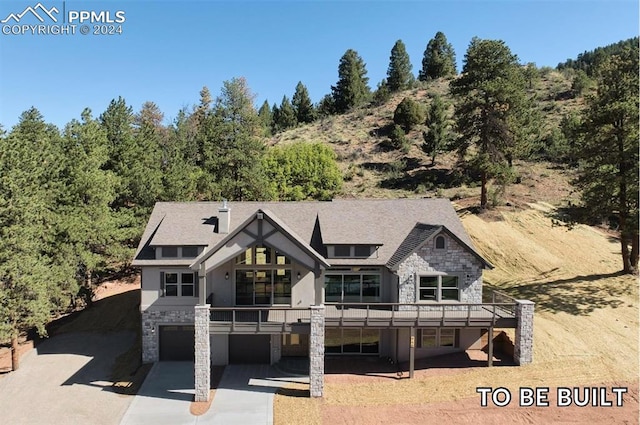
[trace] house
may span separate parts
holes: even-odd
[[[482,270],[493,267],[474,247],[450,202],[445,199],[397,199],[389,200],[336,200],[329,202],[226,202],[156,203],[132,263],[141,269],[142,361],[195,360],[196,400],[208,399],[211,365],[250,362],[274,363],[287,356],[309,357],[311,396],[322,396],[325,356],[339,355],[388,357],[396,361],[410,361],[412,376],[414,359],[479,347],[483,331],[489,333],[489,351],[491,355],[493,328],[516,328],[515,361],[521,365],[532,361],[533,303],[498,295],[491,303],[483,303]]]

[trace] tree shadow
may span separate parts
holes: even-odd
[[[387,359],[376,357],[358,357],[358,358],[338,356],[325,358],[325,374],[348,374],[396,380],[409,378],[409,361],[394,364]],[[487,358],[479,359],[478,352],[487,352],[486,347],[482,350],[471,350],[440,355],[415,360],[414,367],[415,371],[434,371],[448,369],[462,369],[484,367],[488,367]],[[495,349],[494,354],[493,366],[502,367],[516,365],[512,357]],[[477,352],[472,357],[471,352]]]
[[[102,334],[87,332],[80,332],[57,335],[42,342],[36,346],[37,357],[52,355],[69,355],[87,357],[89,360],[71,374],[60,386],[83,385],[97,387],[104,391],[115,392],[119,390],[112,384],[112,371],[115,359],[130,348],[136,341],[136,333],[127,331]]]
[[[465,181],[464,176],[455,170],[449,169],[422,168],[412,173],[408,172],[421,166],[420,162],[413,158],[410,158],[404,170],[404,174],[401,177],[393,176],[380,182],[380,187],[390,189],[402,189],[414,191],[421,185],[427,187],[427,189],[438,188],[446,189],[461,186]]]
[[[630,291],[632,282],[620,282],[616,285],[599,286],[596,282],[605,279],[624,276],[623,271],[610,273],[587,275],[581,275],[570,278],[530,283],[508,288],[509,295],[521,299],[528,299],[536,303],[536,310],[554,313],[565,312],[576,316],[589,314],[597,309],[608,308],[618,308],[626,303],[618,298]]]

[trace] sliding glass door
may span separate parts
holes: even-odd
[[[235,279],[236,305],[277,305],[282,304],[287,305],[291,304],[291,269],[270,269],[268,270],[236,270]]]

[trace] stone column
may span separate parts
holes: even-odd
[[[210,392],[211,379],[210,348],[209,326],[210,310],[210,305],[195,305],[195,321],[194,319],[195,328],[195,401],[198,402],[208,401]]]
[[[527,300],[516,300],[515,313],[517,321],[517,325],[515,334],[514,353],[514,361],[519,365],[531,364],[533,360],[533,334],[534,312],[534,302]]]
[[[324,375],[325,329],[325,308],[322,304],[321,306],[314,306],[310,307],[311,311],[309,355],[310,359],[309,377],[310,381],[310,397],[323,397]]]
[[[141,313],[142,331],[142,363],[153,363],[159,361],[158,344],[158,339],[156,321],[153,312],[144,311]]]

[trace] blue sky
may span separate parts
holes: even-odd
[[[403,39],[417,75],[426,45],[438,30],[444,32],[456,51],[459,70],[467,47],[472,37],[504,40],[521,61],[551,67],[584,51],[638,35],[638,0],[531,0],[464,0],[407,2],[399,1],[194,1],[107,1],[40,0],[44,8],[70,11],[108,11],[113,20],[116,10],[126,12],[121,35],[81,35],[79,22],[74,35],[15,35],[0,33],[0,122],[6,131],[16,124],[22,111],[34,106],[40,110],[46,121],[62,127],[89,106],[96,117],[105,110],[111,99],[121,96],[137,111],[145,101],[154,101],[164,113],[166,122],[170,122],[181,108],[197,104],[201,88],[206,85],[216,97],[224,80],[244,76],[255,95],[258,107],[265,99],[279,104],[284,94],[291,98],[298,80],[306,84],[315,103],[336,83],[339,58],[348,48],[355,49],[365,61],[372,89],[386,74],[391,49],[396,40]],[[39,1],[4,1],[0,2],[0,20],[36,5]],[[25,15],[19,24],[40,24],[33,16]]]

